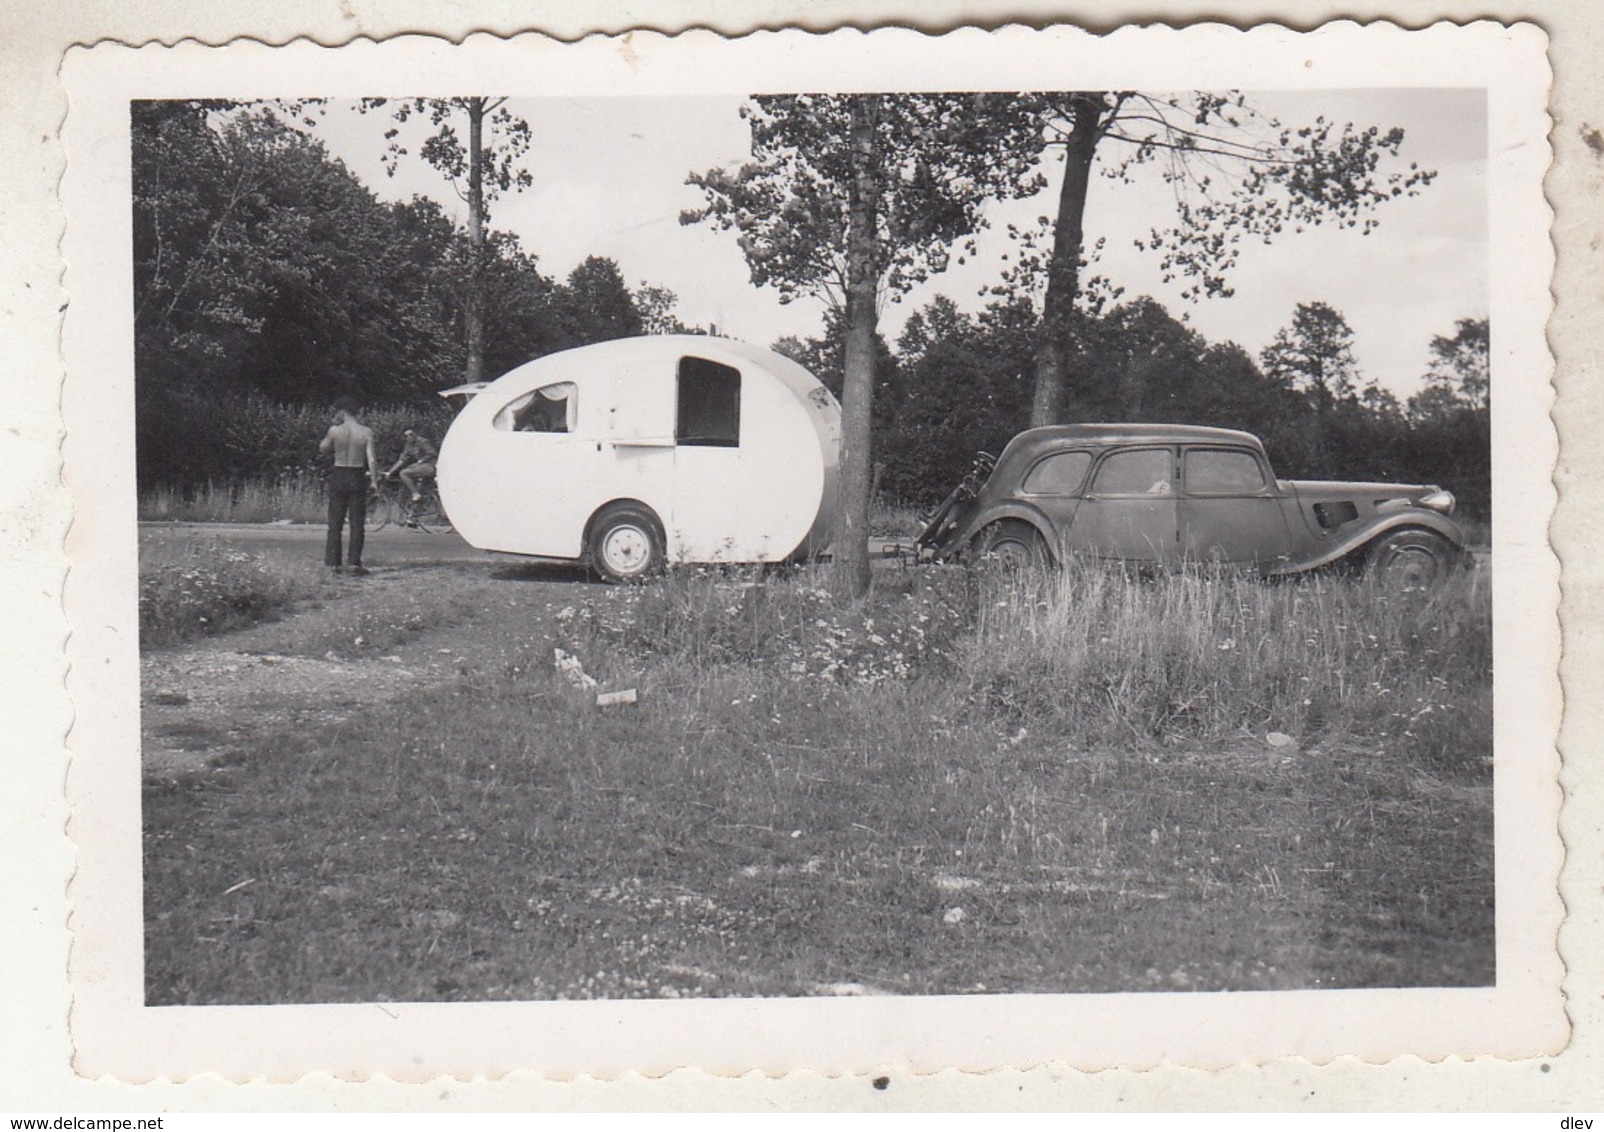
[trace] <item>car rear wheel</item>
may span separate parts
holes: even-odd
[[[1037,529],[1029,523],[1019,520],[1004,520],[987,526],[976,539],[975,550],[978,558],[984,562],[990,562],[1005,570],[1014,571],[1043,568],[1050,561],[1045,542]]]
[[[1455,548],[1444,538],[1432,532],[1421,530],[1403,530],[1387,535],[1373,544],[1366,557],[1366,574],[1385,584],[1414,589],[1428,588],[1444,580],[1450,572],[1457,559]]]
[[[645,508],[630,504],[616,504],[604,509],[595,522],[589,542],[588,559],[595,572],[608,581],[619,582],[637,581],[661,570],[665,561],[664,539],[656,517]]]

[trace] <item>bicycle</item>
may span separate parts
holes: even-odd
[[[432,476],[423,486],[420,499],[414,500],[405,484],[396,475],[388,475],[382,478],[379,488],[368,498],[367,527],[371,530],[380,530],[390,525],[404,526],[429,532],[448,532],[453,528],[440,502],[435,480]]]
[[[983,451],[977,453],[966,475],[941,503],[913,545],[911,558],[914,563],[930,561],[944,540],[956,532],[965,506],[976,498],[996,464],[997,457],[990,453]]]

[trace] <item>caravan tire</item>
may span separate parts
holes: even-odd
[[[633,504],[613,504],[604,509],[595,519],[589,541],[588,560],[593,570],[605,580],[613,582],[637,581],[661,571],[666,559],[665,545],[659,522],[649,509]]]

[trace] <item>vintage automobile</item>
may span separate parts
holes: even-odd
[[[1286,575],[1331,566],[1356,566],[1391,581],[1422,586],[1437,582],[1465,557],[1465,535],[1452,517],[1454,496],[1432,485],[1281,480],[1275,477],[1260,439],[1248,433],[1221,428],[1167,424],[1073,424],[1034,428],[1015,436],[992,465],[984,453],[965,481],[954,490],[916,541],[919,556],[932,559],[989,558],[1010,566],[1059,562],[1072,555],[1126,561],[1157,569],[1185,562],[1229,564],[1266,575]]]

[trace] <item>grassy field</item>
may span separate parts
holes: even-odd
[[[149,652],[162,669],[161,712],[146,710],[146,747],[180,744],[204,756],[199,770],[146,776],[146,989],[150,1003],[211,1003],[1484,985],[1493,982],[1490,623],[1485,576],[1466,572],[1437,594],[1390,593],[1339,577],[1273,585],[1197,572],[1150,581],[1092,567],[1026,578],[884,566],[868,603],[840,610],[813,575],[678,573],[643,587],[605,587],[537,568],[400,567],[341,584],[266,559],[229,565],[241,578],[286,578],[275,621]],[[173,687],[211,651],[287,673],[318,665],[309,684],[268,683],[248,692]],[[556,648],[579,659],[597,687],[578,688],[553,664]],[[636,704],[599,709],[596,691],[635,690]]]

